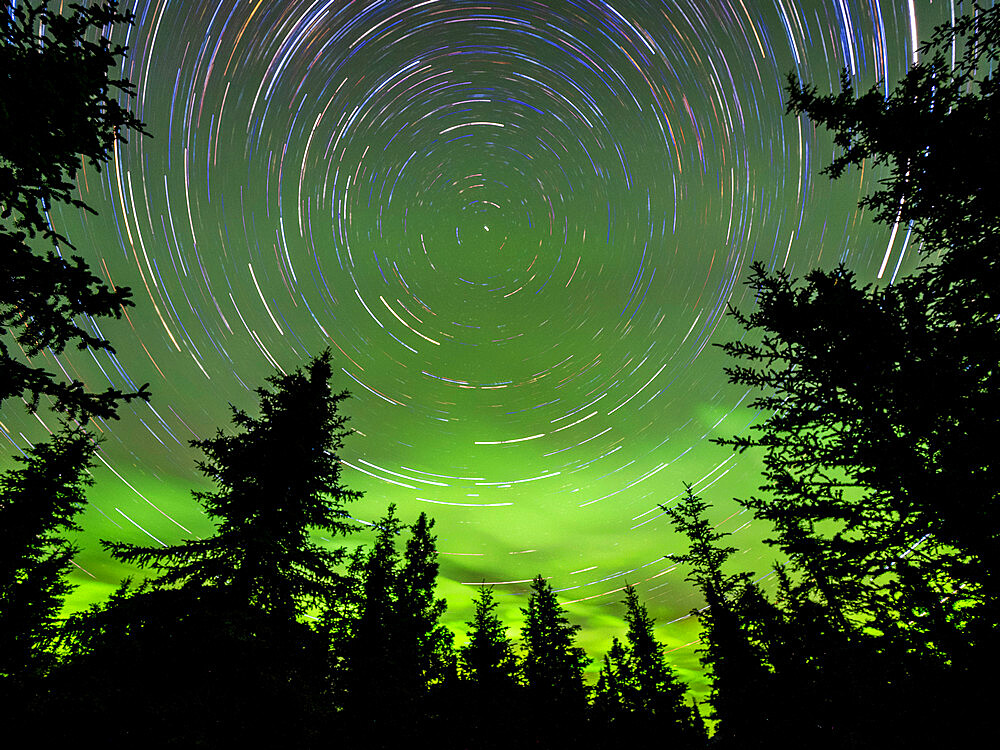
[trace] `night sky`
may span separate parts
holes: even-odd
[[[740,549],[737,563],[763,577],[777,554],[760,541],[768,532],[732,501],[759,484],[759,459],[710,444],[709,438],[743,432],[755,418],[746,393],[727,384],[718,343],[740,335],[725,306],[751,307],[743,280],[755,259],[797,275],[844,260],[865,281],[887,282],[916,263],[907,228],[876,227],[855,203],[876,186],[876,172],[855,170],[836,183],[818,173],[833,155],[830,135],[784,113],[786,75],[791,71],[831,92],[845,66],[865,85],[898,79],[914,59],[914,43],[949,15],[949,3],[923,0],[748,0],[481,2],[430,0],[400,2],[177,0],[130,4],[137,22],[113,36],[130,47],[123,74],[138,86],[134,107],[153,137],[129,136],[103,172],[82,171],[79,193],[100,215],[61,210],[51,216],[100,276],[135,293],[128,320],[99,322],[118,357],[74,351],[44,362],[100,389],[151,384],[152,402],[123,407],[121,421],[98,424],[103,440],[74,579],[73,608],[102,599],[128,571],[101,553],[98,538],[164,544],[212,531],[189,490],[205,486],[188,443],[229,425],[229,403],[253,410],[254,388],[277,369],[288,372],[329,346],[334,356],[335,386],[353,393],[342,405],[355,431],[342,452],[345,484],[366,493],[351,513],[370,523],[393,501],[408,522],[424,511],[435,518],[449,621],[462,631],[476,583],[495,583],[503,617],[514,626],[531,576],[545,574],[583,630],[580,640],[596,657],[623,628],[620,601],[625,582],[636,584],[685,679],[694,677],[696,625],[687,613],[701,601],[664,554],[684,548],[657,506],[677,499],[686,481],[714,505],[712,517]],[[1,421],[9,455],[40,439],[56,420],[7,403]]]

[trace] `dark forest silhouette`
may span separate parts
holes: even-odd
[[[752,407],[770,416],[745,435],[716,441],[734,451],[760,450],[765,467],[759,494],[737,501],[768,526],[784,562],[773,569],[778,591],[769,597],[749,573],[732,572],[727,534],[708,523],[708,503],[691,492],[664,510],[689,544],[674,557],[703,595],[701,660],[710,679],[710,733],[653,634],[653,622],[631,585],[624,588],[626,630],[602,658],[596,686],[583,680],[588,658],[576,643],[577,630],[541,574],[530,585],[519,639],[508,635],[491,588],[480,587],[461,648],[441,622],[447,604],[435,594],[438,566],[433,521],[424,514],[405,524],[392,505],[374,525],[374,542],[351,553],[317,542],[354,533],[348,504],[360,495],[341,484],[338,453],[349,434],[327,352],[258,389],[257,416],[234,407],[230,431],[191,444],[206,455],[198,467],[217,489],[193,494],[217,526],[216,535],[155,549],[104,541],[114,558],[152,570],[140,585],[126,580],[108,601],[61,620],[74,549],[65,538],[83,506],[95,442],[86,425],[146,391],[93,393],[23,363],[0,341],[0,403],[22,398],[32,411],[46,404],[66,418],[50,441],[37,444],[0,478],[0,713],[6,734],[21,728],[43,745],[99,738],[105,746],[204,747],[400,747],[417,743],[476,748],[632,746],[644,741],[671,748],[790,748],[962,747],[989,733],[990,686],[997,662],[999,526],[995,433],[1000,421],[1000,278],[996,68],[1000,51],[1000,8],[976,11],[934,32],[917,64],[887,97],[876,88],[859,95],[845,74],[840,93],[826,96],[790,77],[788,110],[832,131],[840,154],[825,171],[833,178],[866,161],[887,168],[883,187],[862,201],[878,222],[911,225],[924,260],[917,272],[890,285],[860,285],[846,267],[812,271],[801,282],[756,264],[748,281],[757,305],[751,312],[730,311],[746,334],[723,347],[734,360],[728,378],[759,393]],[[115,139],[143,127],[110,93],[132,88],[107,76],[125,50],[91,38],[108,24],[132,21],[113,4],[72,9],[66,18],[23,4],[0,17],[0,251],[3,255],[0,331],[30,357],[68,344],[107,350],[111,344],[76,327],[74,315],[115,316],[130,302],[127,289],[108,290],[81,261],[33,249],[32,236],[70,247],[43,217],[54,201],[85,207],[70,194],[81,156],[99,169]],[[963,53],[955,69],[945,56],[954,42]],[[51,42],[41,45],[35,29],[44,20]]]

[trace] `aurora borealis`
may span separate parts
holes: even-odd
[[[98,425],[103,441],[80,544],[75,605],[101,600],[127,571],[102,554],[97,539],[166,543],[212,531],[189,492],[202,486],[188,442],[229,426],[228,403],[251,410],[254,389],[277,368],[288,372],[328,346],[334,355],[336,385],[353,393],[343,407],[356,431],[343,450],[345,484],[367,494],[351,513],[371,522],[393,501],[407,522],[423,510],[436,519],[444,595],[457,630],[468,616],[473,584],[493,582],[506,620],[514,624],[531,576],[545,574],[583,628],[580,641],[596,654],[620,628],[621,587],[634,582],[683,671],[696,668],[691,610],[699,600],[664,554],[681,549],[660,509],[690,484],[711,503],[749,570],[766,575],[776,554],[760,541],[767,534],[731,501],[758,486],[755,456],[734,456],[708,439],[743,431],[754,418],[745,393],[727,384],[718,343],[740,335],[725,306],[750,307],[742,281],[754,259],[797,275],[844,260],[864,280],[887,282],[916,263],[906,227],[876,227],[855,203],[876,185],[877,172],[855,170],[834,184],[819,172],[832,155],[831,136],[783,112],[789,71],[827,92],[845,67],[864,85],[897,80],[916,56],[915,43],[951,15],[949,3],[924,0],[550,0],[543,2],[182,0],[129,4],[137,20],[112,36],[130,47],[123,73],[138,88],[133,107],[153,137],[130,135],[104,171],[83,170],[79,193],[99,214],[60,210],[51,217],[100,276],[135,293],[127,319],[99,323],[118,356],[73,351],[45,363],[99,389],[150,384],[152,402],[122,407],[120,421]],[[30,416],[9,402],[0,421],[12,455],[55,426],[51,413]]]

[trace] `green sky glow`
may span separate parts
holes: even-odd
[[[392,501],[407,522],[424,510],[437,520],[443,593],[456,629],[470,616],[474,584],[494,581],[503,616],[515,626],[531,576],[543,573],[584,629],[580,641],[596,656],[622,631],[621,587],[636,583],[681,674],[699,684],[692,609],[701,601],[664,556],[681,546],[658,509],[692,483],[714,506],[711,518],[733,534],[740,566],[765,576],[774,560],[761,528],[732,501],[758,485],[757,456],[732,457],[708,438],[742,432],[754,418],[744,394],[726,383],[719,344],[740,334],[724,307],[750,307],[742,282],[752,260],[798,273],[844,260],[865,279],[888,281],[914,264],[905,226],[892,237],[854,207],[876,176],[855,171],[834,185],[818,173],[832,154],[829,136],[783,113],[785,75],[792,70],[828,91],[845,65],[866,82],[898,78],[913,57],[912,41],[946,18],[946,4],[921,0],[728,2],[367,2],[199,3],[137,3],[125,73],[138,87],[137,110],[154,138],[129,137],[105,172],[81,174],[80,193],[100,215],[60,211],[53,216],[97,272],[136,294],[128,320],[99,324],[118,351],[117,359],[77,352],[44,361],[100,388],[151,383],[152,404],[123,408],[120,422],[99,425],[103,439],[70,608],[100,601],[128,571],[103,555],[97,539],[168,543],[213,531],[189,492],[202,486],[188,442],[229,424],[228,403],[251,409],[254,388],[278,367],[288,372],[328,346],[334,353],[336,386],[353,392],[343,407],[356,431],[343,451],[346,484],[366,494],[351,510],[361,521],[375,520]],[[7,403],[1,419],[10,455],[39,439],[56,421]]]

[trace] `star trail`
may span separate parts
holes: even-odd
[[[711,445],[710,437],[742,432],[754,418],[746,394],[727,383],[719,343],[739,336],[726,306],[753,307],[742,281],[753,260],[798,274],[844,261],[864,279],[888,283],[915,264],[907,226],[877,227],[855,205],[880,176],[857,169],[835,184],[818,173],[833,155],[831,138],[803,119],[783,115],[788,72],[833,91],[844,67],[865,87],[898,78],[916,58],[915,41],[949,16],[948,3],[923,0],[557,0],[512,2],[288,0],[130,2],[136,23],[113,34],[130,48],[122,73],[138,87],[133,106],[153,137],[129,136],[102,172],[83,170],[78,193],[99,215],[62,210],[52,215],[98,275],[133,290],[136,304],[122,320],[99,324],[118,355],[71,351],[45,364],[98,388],[151,385],[152,401],[123,407],[121,421],[98,424],[103,441],[78,561],[76,605],[101,599],[127,572],[100,552],[97,538],[166,543],[212,531],[188,491],[203,486],[188,441],[229,425],[228,404],[251,409],[254,388],[276,370],[288,372],[329,346],[337,385],[353,393],[343,407],[356,431],[343,450],[346,484],[367,494],[351,511],[370,522],[394,501],[407,521],[423,510],[437,519],[442,585],[456,626],[469,615],[473,585],[492,581],[510,622],[533,574],[545,575],[584,627],[583,645],[602,646],[620,629],[621,588],[633,582],[658,620],[658,633],[693,670],[693,622],[684,616],[700,601],[665,555],[680,545],[658,506],[678,498],[686,481],[715,505],[714,521],[733,534],[747,568],[764,576],[775,558],[758,526],[731,501],[759,484],[757,459]],[[11,455],[54,428],[52,415],[28,416],[10,404],[1,421]]]

